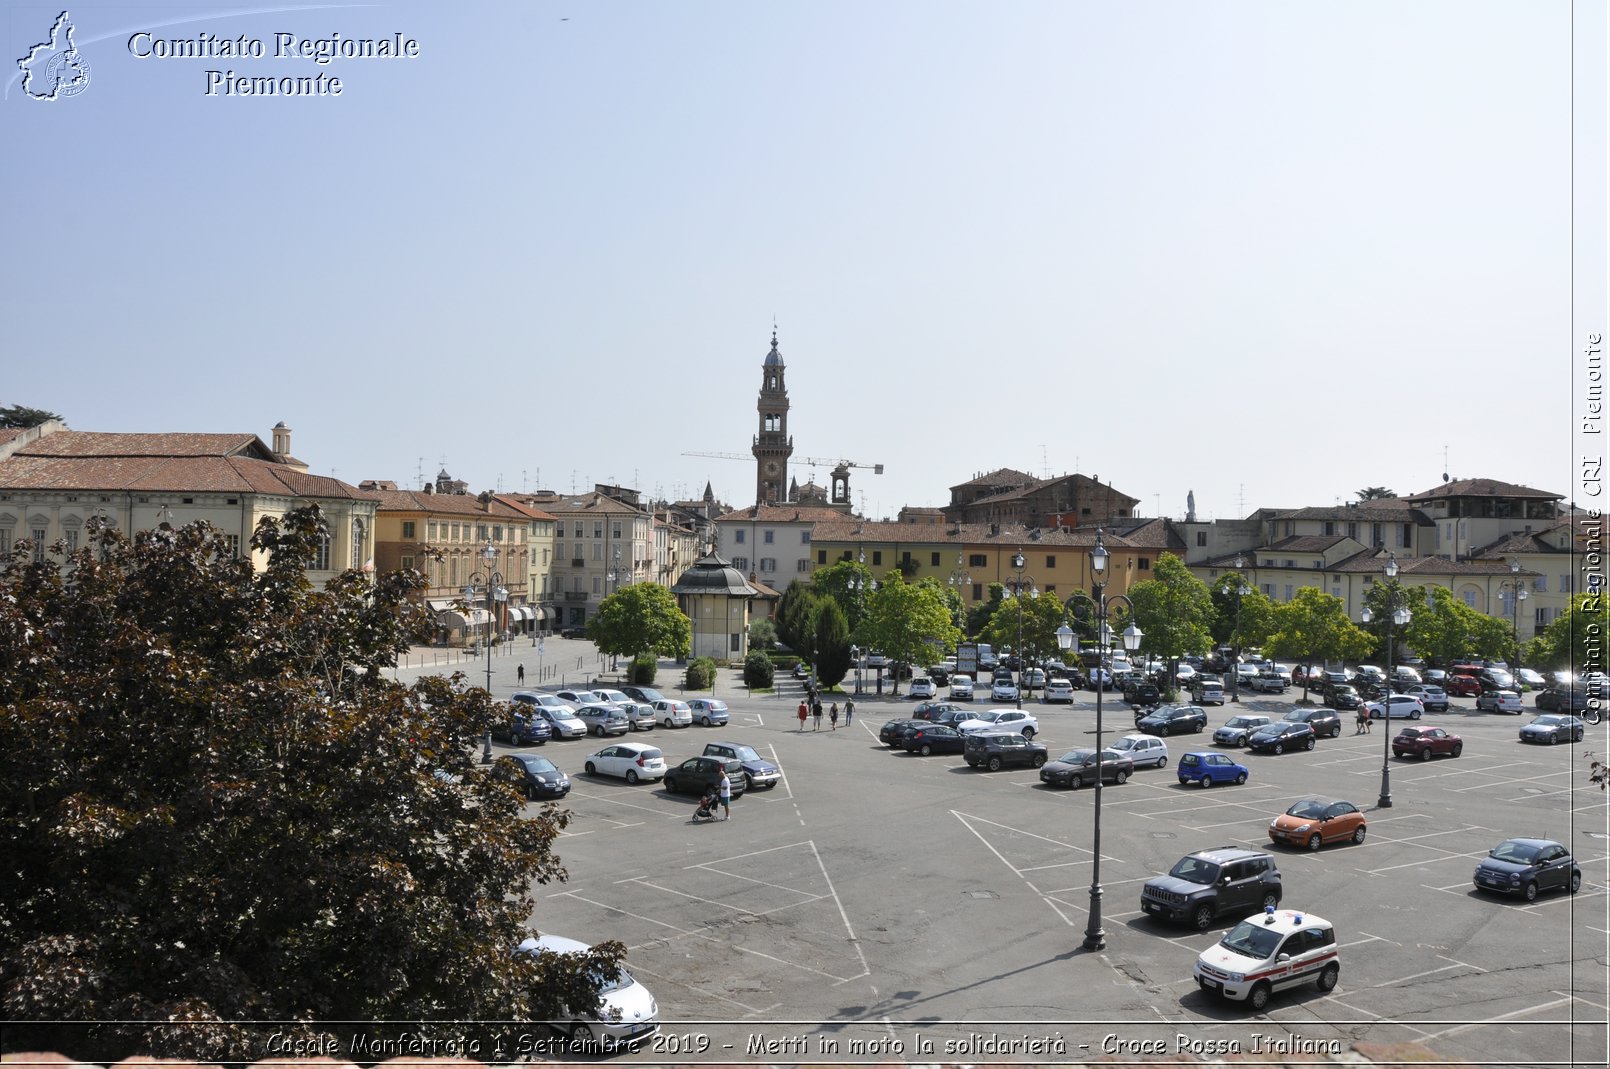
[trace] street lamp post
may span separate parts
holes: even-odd
[[[1236,570],[1236,585],[1233,589],[1227,580],[1220,588],[1225,595],[1233,593],[1236,598],[1234,628],[1231,638],[1234,662],[1231,666],[1231,703],[1239,703],[1239,670],[1240,656],[1239,633],[1243,597],[1252,592],[1241,573],[1246,561],[1239,554],[1233,563]]]
[[[1513,579],[1500,583],[1500,591],[1509,590],[1512,614],[1512,639],[1515,649],[1515,669],[1520,667],[1520,651],[1518,633],[1519,612],[1523,602],[1528,598],[1528,593],[1519,575],[1521,564],[1519,559],[1511,560],[1510,569]]]
[[[958,553],[956,567],[950,574],[946,583],[954,589],[958,598],[958,630],[962,631],[964,638],[966,637],[966,600],[964,591],[971,586],[971,575],[964,570],[965,559],[964,554]]]
[[[1391,808],[1393,804],[1390,785],[1390,731],[1392,684],[1394,673],[1393,626],[1405,627],[1413,617],[1399,591],[1391,583],[1399,572],[1394,553],[1390,553],[1384,569],[1388,581],[1386,610],[1387,642],[1386,685],[1383,708],[1386,729],[1383,733],[1383,757],[1381,787],[1377,803],[1378,808]],[[1364,623],[1371,623],[1372,616],[1369,608],[1365,606],[1360,615]]]
[[[1100,877],[1101,843],[1102,777],[1100,770],[1103,730],[1103,686],[1098,679],[1096,715],[1096,741],[1097,765],[1093,801],[1093,861],[1089,919],[1082,947],[1095,952],[1104,949],[1106,938],[1102,923],[1101,905],[1103,894]],[[1068,600],[1068,608],[1081,601],[1089,603],[1096,615],[1099,664],[1098,671],[1108,671],[1111,631],[1109,620],[1112,603],[1122,603],[1132,618],[1134,611],[1133,603],[1123,595],[1106,596],[1104,592],[1110,553],[1105,549],[1102,532],[1098,528],[1095,544],[1089,555],[1092,578],[1092,595],[1075,592]],[[1144,634],[1132,621],[1121,634],[1125,651],[1132,653],[1139,649]],[[1056,631],[1059,648],[1067,650],[1073,647],[1074,632],[1065,622]]]
[[[1014,584],[1014,596],[1017,612],[1017,634],[1014,655],[1018,662],[1018,681],[1016,707],[1021,710],[1026,661],[1022,645],[1024,610],[1023,597],[1026,583],[1030,596],[1038,596],[1034,578],[1025,574],[1025,558],[1019,548],[1011,560],[1012,567],[1016,573]]]
[[[502,586],[503,578],[500,572],[492,570],[498,554],[497,550],[489,540],[480,553],[486,564],[485,597],[487,617],[485,687],[488,695],[492,695],[492,646],[493,628],[496,622],[496,603],[507,599],[508,591]],[[480,593],[478,587],[483,583],[483,576],[478,572],[471,575],[463,592],[467,603],[475,600]],[[490,764],[493,758],[489,728],[484,737],[482,764]]]

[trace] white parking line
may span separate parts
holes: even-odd
[[[1451,1028],[1425,1034],[1426,1040],[1433,1040],[1477,1028],[1485,1027],[1495,1023],[1531,1015],[1563,1005],[1567,1005],[1574,1001],[1573,997],[1568,996],[1519,1010],[1495,1016],[1485,1016],[1479,1021],[1474,1021]]]

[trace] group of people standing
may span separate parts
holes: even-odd
[[[799,704],[797,714],[800,724],[799,730],[803,732],[807,718],[814,718],[814,730],[820,730],[824,711],[821,699],[814,687],[807,687],[806,694]],[[839,705],[836,701],[831,703],[828,712],[831,724],[830,730],[836,730],[840,713]],[[846,727],[853,723],[854,703],[852,698],[846,702],[844,711]]]

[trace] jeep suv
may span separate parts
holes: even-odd
[[[1042,767],[1049,757],[1045,746],[1029,742],[1022,734],[1000,732],[968,735],[964,744],[964,759],[969,766],[976,768],[981,766],[995,772],[1003,767]]]
[[[1218,917],[1225,914],[1244,917],[1262,909],[1278,906],[1282,892],[1281,878],[1272,856],[1265,852],[1226,846],[1185,855],[1165,876],[1155,877],[1144,884],[1141,896],[1142,911],[1151,916],[1190,923],[1199,930],[1208,930]]]

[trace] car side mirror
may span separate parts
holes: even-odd
[[[1220,877],[1219,882],[1220,886],[1225,886],[1231,883],[1231,876],[1225,875]]]
[[[1291,957],[1290,953],[1282,952],[1277,956],[1276,961],[1278,963],[1289,961]]]

